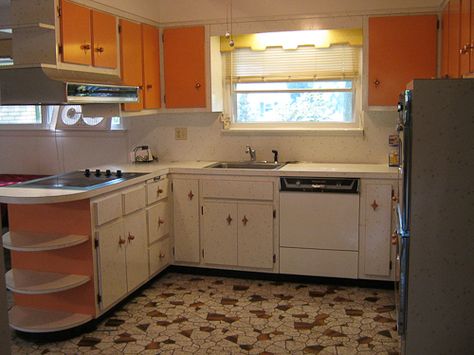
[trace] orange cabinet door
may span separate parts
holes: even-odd
[[[92,31],[93,65],[97,67],[111,68],[114,69],[117,67],[117,40],[116,19],[114,16],[92,10]]]
[[[165,102],[166,108],[193,108],[206,107],[205,59],[205,31],[203,26],[193,27],[169,29],[164,30],[163,42],[164,60]]]
[[[143,81],[144,87],[143,91],[144,101],[144,109],[155,109],[161,107],[160,73],[159,42],[159,31],[156,27],[144,24],[142,24],[143,55]]]
[[[141,25],[136,23],[121,19],[120,22],[121,65],[121,71],[122,81],[123,85],[138,86],[143,89],[143,71],[142,48]],[[139,103],[124,104],[122,108],[126,111],[139,111],[143,109],[143,90],[139,90]]]
[[[460,75],[460,54],[459,52],[460,48],[461,14],[461,0],[451,0],[449,3],[449,25],[448,33],[449,38],[448,41],[449,45],[448,62],[448,76],[451,78],[458,78]]]
[[[393,106],[397,104],[398,96],[410,81],[416,78],[431,78],[436,76],[437,40],[437,15],[422,15],[420,16],[403,16],[375,17],[369,18],[369,62],[368,105],[373,106]]]
[[[442,32],[441,57],[441,77],[444,78],[448,77],[449,61],[449,4],[446,4],[445,8],[443,9],[442,16],[441,28]]]
[[[91,17],[89,9],[75,4],[65,0],[61,0],[61,19],[60,23],[61,33],[62,61],[66,63],[89,65],[91,65],[92,61],[91,25],[90,21]]]
[[[470,73],[474,73],[474,0],[469,1],[471,5],[470,18],[470,43],[469,47],[470,57]]]

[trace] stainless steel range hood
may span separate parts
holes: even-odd
[[[104,103],[129,103],[138,101],[138,87],[116,85],[120,83],[120,78],[104,74],[60,69],[51,65],[40,65],[32,67],[13,66],[0,69],[0,105],[24,105],[39,104],[46,105],[69,104]]]

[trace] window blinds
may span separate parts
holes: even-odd
[[[286,50],[282,48],[268,48],[263,51],[253,51],[247,48],[239,48],[224,54],[226,65],[226,79],[236,82],[281,81],[287,81],[329,79],[344,79],[357,77],[359,73],[361,51],[359,47],[344,45],[334,45],[328,48],[299,47],[295,50]]]

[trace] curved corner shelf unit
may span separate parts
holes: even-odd
[[[84,243],[89,239],[89,235],[77,235],[73,234],[65,235],[58,235],[42,233],[22,232],[15,232],[11,231],[3,234],[3,247],[11,250],[27,252],[31,252],[46,251],[66,248]]]
[[[86,323],[94,318],[90,315],[86,314],[71,313],[48,310],[41,310],[17,306],[13,306],[9,313],[10,325],[13,329],[25,332],[40,333],[59,331],[69,329]]]
[[[45,294],[59,292],[71,289],[82,285],[90,281],[91,277],[83,275],[67,274],[45,272],[17,269],[12,269],[5,274],[6,284],[7,288],[16,293],[27,294]]]

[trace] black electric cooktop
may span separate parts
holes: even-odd
[[[92,171],[89,169],[82,171],[75,171],[53,176],[32,180],[10,186],[12,187],[31,188],[71,189],[87,190],[94,189],[118,183],[144,175],[148,173],[133,173],[123,172],[120,170],[114,171],[108,170],[102,171],[98,169]]]

